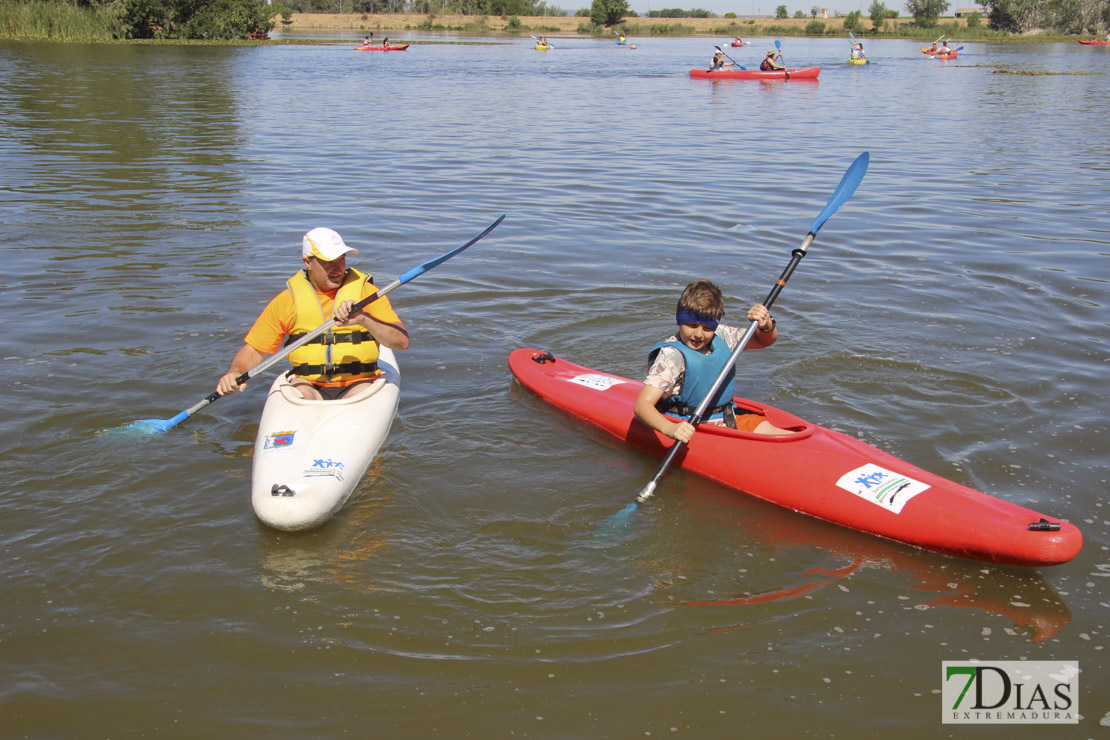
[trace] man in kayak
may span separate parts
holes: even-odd
[[[865,54],[862,43],[857,41],[851,48],[850,57],[852,59],[866,59]]]
[[[373,33],[369,33],[371,35],[364,37],[363,46],[371,46],[373,42]]]
[[[948,41],[943,41],[942,44],[937,51],[937,54],[942,55],[950,54],[952,50],[949,46]]]
[[[745,333],[745,329],[719,324],[724,312],[724,302],[720,289],[709,280],[695,280],[686,287],[678,302],[676,313],[678,329],[675,335],[656,344],[649,356],[651,365],[634,407],[635,416],[648,427],[686,444],[693,436],[696,427],[686,421],[675,421],[663,415],[688,416],[696,410]],[[733,370],[708,408],[703,423],[723,425],[744,431],[772,435],[792,434],[790,430],[775,427],[762,415],[751,413],[737,414],[732,400]],[[748,321],[759,321],[759,327],[745,349],[757,349],[771,346],[778,338],[776,323],[765,306],[756,303],[747,313]]]
[[[381,375],[377,366],[379,345],[395,350],[408,349],[410,336],[386,297],[380,297],[352,316],[351,306],[377,291],[370,275],[346,267],[346,254],[359,252],[347,246],[340,235],[332,229],[318,227],[305,234],[302,241],[303,269],[287,281],[287,288],[270,301],[246,336],[244,344],[233,358],[228,370],[218,381],[217,390],[221,395],[244,390],[247,384],[236,385],[237,378],[263,361],[266,356],[279,351],[285,338],[293,341],[335,317],[337,325],[288,355],[296,373],[291,383],[309,400],[334,400]]]
[[[760,65],[760,71],[769,71],[782,70],[786,69],[784,65],[779,64],[776,60],[776,56],[777,52],[774,50],[770,50]]]
[[[709,72],[720,70],[727,66],[733,65],[734,63],[726,60],[725,55],[723,51],[717,50],[713,56],[708,70]]]

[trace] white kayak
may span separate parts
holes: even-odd
[[[330,401],[306,401],[289,383],[289,373],[282,373],[272,384],[262,415],[255,443],[252,477],[252,505],[258,518],[268,526],[287,531],[305,530],[321,525],[342,507],[362,478],[386,437],[397,409],[400,392],[400,374],[393,352],[382,346],[378,362],[382,376],[351,397]]]

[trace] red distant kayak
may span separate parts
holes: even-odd
[[[1079,40],[1078,43],[1086,45],[1110,45],[1110,41],[1104,40]]]
[[[794,432],[783,436],[760,435],[704,424],[675,459],[682,468],[789,509],[853,529],[939,552],[991,562],[1033,566],[1066,563],[1079,553],[1083,538],[1077,527],[936,475],[844,434],[817,425],[766,404],[735,398],[740,410],[764,414],[772,424]],[[650,454],[661,457],[674,442],[636,420],[632,409],[643,383],[585,367],[534,349],[518,349],[509,356],[509,368],[518,381],[545,401]]]
[[[725,69],[710,71],[699,69],[690,70],[690,77],[697,79],[776,79],[780,80],[809,79],[813,80],[817,79],[821,70],[820,66],[794,69],[769,71],[751,70]]]
[[[387,47],[379,46],[363,46],[353,47],[357,50],[363,50],[370,51],[368,50],[387,51],[401,51],[405,50],[409,47],[410,43],[404,43],[406,44],[392,45]]]
[[[942,54],[938,53],[933,57],[936,59],[954,59],[958,57],[958,51],[952,51],[947,54]]]

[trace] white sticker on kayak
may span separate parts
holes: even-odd
[[[269,450],[294,449],[296,440],[296,430],[285,431],[272,433],[265,438],[263,448],[265,450]]]
[[[303,477],[317,477],[328,476],[333,477],[342,482],[344,479],[345,463],[328,458],[326,459],[321,458],[314,459],[311,466],[302,473]]]
[[[594,374],[584,374],[568,379],[572,382],[597,390],[603,391],[615,385],[621,384],[625,382],[624,380],[606,375]]]
[[[862,498],[898,514],[909,500],[931,486],[872,464],[867,464],[842,476],[837,482],[838,486]]]

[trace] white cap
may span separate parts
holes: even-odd
[[[349,252],[358,254],[358,250],[348,247],[340,235],[334,230],[324,227],[318,227],[311,230],[304,235],[302,242],[302,255],[306,257],[313,256],[325,261],[333,261]]]

